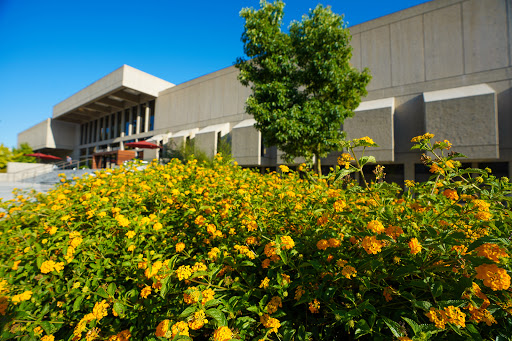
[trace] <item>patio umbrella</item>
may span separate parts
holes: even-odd
[[[47,154],[40,153],[38,152],[39,153],[25,154],[25,156],[30,156],[38,158],[44,160],[62,160],[62,158],[55,156]]]
[[[134,142],[126,143],[125,146],[135,148],[140,148],[151,149],[162,148],[162,147],[156,144],[150,142],[144,141],[140,141],[138,142]]]

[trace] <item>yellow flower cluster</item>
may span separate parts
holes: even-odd
[[[342,268],[342,275],[349,279],[352,277],[356,277],[356,274],[357,272],[355,268],[351,266],[347,265]]]
[[[380,252],[381,252],[383,245],[384,247],[384,242],[380,240],[377,240],[376,236],[367,236],[363,238],[362,245],[365,250],[368,254],[376,254]]]
[[[278,329],[281,325],[279,320],[275,318],[271,317],[267,314],[263,314],[265,315],[260,316],[260,323],[266,328],[271,328],[270,333],[275,332],[277,335]]]
[[[241,254],[246,256],[251,259],[255,259],[256,257],[255,253],[246,246],[240,245],[235,245],[234,248],[236,250]]]
[[[309,309],[311,313],[319,313],[320,309],[320,302],[316,299],[313,300],[313,301],[309,303]]]
[[[452,189],[446,189],[443,191],[443,195],[447,198],[453,201],[455,201],[459,200],[459,197],[456,190]]]
[[[282,307],[282,301],[280,297],[276,296],[274,296],[267,305],[266,308],[266,310],[268,314],[272,314],[276,312],[279,307]]]
[[[289,236],[281,236],[281,248],[286,250],[287,249],[292,249],[295,245],[295,243],[293,239]]]
[[[182,252],[185,248],[185,243],[181,242],[180,242],[176,244],[175,249],[177,253],[178,253]]]
[[[64,262],[55,262],[52,260],[47,261],[43,262],[40,269],[41,273],[45,274],[51,272],[55,270],[58,274],[64,267]]]
[[[205,314],[204,310],[198,310],[190,317],[188,323],[189,327],[193,330],[197,330],[203,327],[208,321]]]
[[[15,305],[24,301],[28,301],[32,296],[32,291],[26,291],[22,293],[15,295],[11,297],[11,302]],[[4,315],[3,313],[2,315]]]
[[[350,162],[354,160],[354,159],[350,154],[346,153],[341,153],[343,154],[339,157],[338,158],[337,162],[340,167],[344,167],[345,169],[349,169],[350,165]]]
[[[495,244],[491,243],[486,243],[476,248],[475,251],[477,251],[477,255],[483,257],[485,257],[489,259],[499,263],[500,262],[500,258],[508,258],[509,256],[506,250],[507,249],[502,248]]]
[[[222,326],[215,330],[215,331],[213,335],[213,340],[216,341],[226,341],[230,340],[233,336],[233,334],[231,330],[227,327],[226,326]]]
[[[426,133],[423,135],[417,136],[412,138],[411,141],[411,142],[416,143],[420,142],[424,140],[428,140],[432,139],[435,135],[430,133]]]
[[[465,314],[457,307],[452,306],[448,306],[442,310],[431,307],[429,312],[425,314],[430,320],[430,321],[434,323],[437,328],[441,329],[445,329],[446,323],[450,323],[461,327],[465,327],[465,318],[466,314]]]
[[[367,229],[368,229],[373,232],[378,234],[383,233],[385,229],[384,228],[383,224],[380,221],[376,220],[371,220],[367,225]]]
[[[191,269],[190,265],[181,265],[176,271],[176,275],[177,275],[179,280],[181,281],[185,279],[187,279],[193,274],[192,267]]]
[[[490,288],[494,291],[501,290],[506,290],[510,287],[510,283],[511,277],[508,275],[506,270],[502,268],[498,268],[497,264],[483,264],[475,268],[477,273],[476,278],[483,280],[484,285]]]
[[[408,243],[408,245],[410,249],[411,254],[415,255],[416,254],[422,251],[422,246],[419,242],[417,238],[412,238]]]

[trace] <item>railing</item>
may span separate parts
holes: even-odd
[[[0,174],[0,181],[15,182],[30,179],[34,179],[39,176],[50,173],[57,170],[75,170],[80,169],[80,166],[88,165],[88,163],[93,159],[82,159],[80,160],[75,160],[71,162],[64,161],[60,161],[56,163],[48,164],[39,164],[33,167],[26,169],[22,169],[15,172],[3,173]]]

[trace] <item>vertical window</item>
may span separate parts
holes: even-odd
[[[138,111],[137,113],[138,106],[134,106],[133,108],[132,106],[132,134],[137,134],[137,121]]]
[[[91,121],[90,123],[89,121],[88,127],[89,125],[88,143],[92,143],[93,141],[93,124],[95,124]]]
[[[141,104],[139,109],[140,123],[140,133],[146,132],[145,126],[146,118],[146,104]]]
[[[104,119],[103,117],[99,119],[99,141],[105,140],[104,139]]]
[[[110,117],[110,126],[109,139],[115,138],[115,114],[111,114]]]
[[[154,129],[155,111],[155,100],[153,100],[149,102],[149,131],[153,131]]]
[[[119,137],[121,136],[122,122],[121,115],[122,117],[122,112],[119,112],[116,114],[117,118],[117,126],[116,133],[115,137]]]
[[[126,109],[125,112],[125,130],[124,128],[125,136],[131,135],[130,134],[130,109]]]
[[[97,142],[98,121],[99,120],[95,120],[93,124],[93,129],[92,142]]]

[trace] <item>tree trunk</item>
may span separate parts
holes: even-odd
[[[320,176],[322,175],[321,166],[321,162],[320,157],[318,153],[315,153],[315,172]]]

